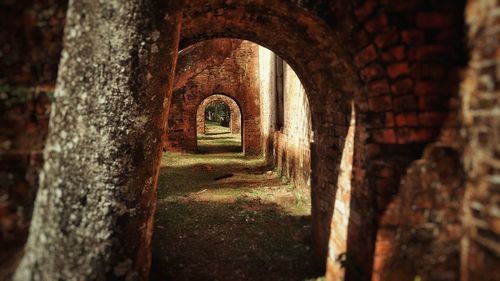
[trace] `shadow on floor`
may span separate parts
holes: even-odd
[[[305,280],[319,276],[314,265],[310,245],[311,222],[309,205],[304,205],[297,201],[289,185],[284,184],[264,166],[264,160],[257,158],[242,158],[240,154],[208,155],[187,155],[167,154],[164,159],[159,181],[158,202],[153,239],[153,260],[151,280]],[[231,174],[227,178],[216,180],[221,174]]]
[[[242,147],[241,136],[238,134],[223,133],[219,133],[215,134],[211,133],[212,134],[202,134],[198,135],[197,142],[197,152],[203,154],[233,153],[238,153],[243,151]]]

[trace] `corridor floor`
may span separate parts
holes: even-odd
[[[240,153],[212,154],[178,154],[166,153],[163,158],[158,187],[158,202],[153,241],[153,263],[151,280],[309,280],[318,275],[312,263],[312,252],[310,248],[310,206],[307,199],[309,195],[296,192],[291,185],[282,181],[266,166],[261,158],[246,158]]]
[[[230,152],[242,152],[242,147],[241,134],[231,134],[229,128],[223,127],[218,125],[214,122],[207,121],[206,126],[206,134],[199,134],[197,137],[197,147],[199,152],[205,154],[221,153]]]

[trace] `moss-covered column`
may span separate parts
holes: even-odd
[[[181,15],[178,1],[166,1],[160,6],[153,0],[110,0],[104,1],[81,0],[69,2],[62,55],[50,122],[48,140],[44,153],[45,161],[25,255],[16,273],[15,280],[148,280],[152,221],[156,200],[156,184],[160,158],[161,136],[168,106],[166,95],[170,93],[177,51]]]

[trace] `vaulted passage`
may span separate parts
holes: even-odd
[[[345,0],[272,1],[186,0],[41,1],[27,0],[0,2],[0,279],[20,281],[57,280],[289,280],[320,277],[330,281],[496,281],[500,279],[499,145],[499,30],[500,4],[498,0],[413,0],[409,1]]]
[[[312,242],[310,146],[312,131],[309,103],[303,86],[294,71],[273,52],[252,42],[233,39],[214,39],[198,43],[181,51],[176,77],[183,77],[183,83],[177,82],[173,93],[163,158],[158,184],[158,202],[153,239],[153,263],[152,280],[302,280],[322,276],[321,267],[316,264]],[[189,146],[190,140],[196,135],[196,146]],[[203,50],[205,57],[197,56]],[[194,62],[192,55],[199,59]]]

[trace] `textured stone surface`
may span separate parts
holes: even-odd
[[[162,124],[164,119],[165,95],[172,85],[174,54],[167,56],[164,51],[177,47],[179,35],[175,31],[181,15],[172,8],[165,14],[165,8],[138,1],[97,3],[90,1],[71,2],[67,15],[64,46],[50,120],[50,130],[44,152],[45,161],[40,176],[40,187],[37,194],[30,234],[22,261],[13,280],[148,280],[152,218],[155,208],[156,181],[160,157]],[[159,27],[155,18],[163,18],[167,14],[173,20]]]
[[[465,235],[462,241],[462,280],[466,281],[479,280],[500,280],[500,270],[495,270],[500,263],[500,191],[499,187],[500,155],[500,105],[499,101],[500,61],[500,51],[499,40],[500,32],[498,28],[500,5],[499,1],[484,0],[482,1],[469,1],[466,11],[467,24],[469,28],[468,37],[471,50],[471,58],[462,87],[462,115],[465,132],[466,145],[464,149],[463,160],[467,177],[466,187],[466,198],[464,204],[464,217]]]

